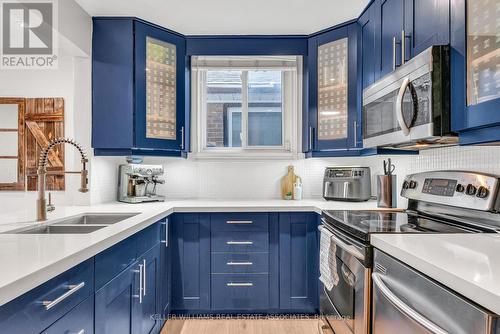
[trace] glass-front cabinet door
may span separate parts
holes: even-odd
[[[324,151],[356,148],[360,145],[361,139],[360,127],[358,123],[359,100],[357,96],[357,67],[358,67],[356,46],[358,33],[356,25],[349,25],[314,37],[309,40],[309,97],[310,101],[309,108],[309,127],[310,151]]]
[[[459,44],[456,48],[465,54],[466,83],[465,88],[465,99],[465,108],[466,112],[463,123],[459,125],[465,130],[473,128],[500,124],[500,2],[492,0],[467,0],[464,4],[464,15],[452,21],[452,31],[458,31],[464,35],[465,43]],[[465,28],[460,31],[461,26]]]
[[[149,26],[136,21],[135,25],[136,57],[136,67],[135,71],[136,79],[136,143],[137,147],[165,150],[185,150],[185,88],[185,42],[181,36]]]

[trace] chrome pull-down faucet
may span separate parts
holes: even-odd
[[[46,167],[47,167],[49,152],[55,146],[61,144],[71,144],[78,150],[81,156],[82,170],[78,172],[70,172],[64,171],[64,173],[79,173],[81,178],[81,185],[79,191],[83,193],[88,192],[88,171],[86,167],[88,160],[86,155],[82,147],[72,139],[66,138],[56,138],[50,142],[46,148],[42,150],[39,157],[37,174],[38,176],[38,188],[37,211],[37,221],[43,221],[47,220],[47,210],[53,211],[55,208],[50,202],[48,206],[45,197],[46,176],[47,172]]]

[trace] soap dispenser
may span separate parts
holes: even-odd
[[[301,200],[302,198],[302,182],[300,177],[297,177],[294,187],[293,196],[294,200]]]

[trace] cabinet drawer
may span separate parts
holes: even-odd
[[[268,213],[215,213],[211,215],[211,230],[214,231],[268,231]]]
[[[42,334],[93,334],[94,330],[94,297],[92,295],[61,318],[44,331]]]
[[[160,226],[162,225],[158,222],[140,231],[137,235],[137,257],[139,257],[145,253],[158,243],[160,242]]]
[[[268,273],[269,269],[269,253],[212,253],[212,273]]]
[[[212,274],[211,284],[212,300],[212,309],[217,310],[252,310],[267,309],[269,305],[269,283],[267,274]]]
[[[211,246],[213,252],[267,252],[269,247],[269,237],[267,231],[241,231],[237,232],[217,231],[212,231]]]
[[[28,292],[5,305],[0,307],[0,332],[5,333],[39,333],[60,318],[74,307],[94,293],[94,266],[93,259],[89,259]]]

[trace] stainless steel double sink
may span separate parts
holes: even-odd
[[[63,219],[53,223],[27,227],[11,231],[3,232],[3,234],[88,234],[134,216],[139,213],[122,213],[118,214],[110,213],[88,213]]]

